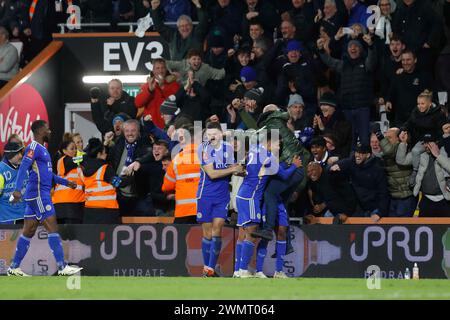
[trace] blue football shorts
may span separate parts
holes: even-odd
[[[24,217],[25,220],[29,220],[33,219],[39,221],[43,221],[49,217],[56,214],[53,203],[52,203],[51,199],[44,199],[39,197],[35,199],[30,200],[26,200],[26,207]]]
[[[210,223],[216,218],[220,218],[226,220],[228,216],[228,209],[230,198],[207,198],[205,197],[197,199],[197,223]]]

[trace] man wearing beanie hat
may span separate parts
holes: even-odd
[[[209,39],[208,44],[210,48],[225,48],[225,45],[223,37],[219,34],[217,35],[212,35]]]
[[[9,199],[12,193],[16,189],[15,183],[20,163],[22,159],[22,154],[24,147],[18,143],[10,142],[5,145],[4,150],[4,157],[0,164],[0,224],[14,224],[23,219],[25,210],[25,202],[21,200],[13,206]],[[22,190],[25,188],[27,181],[25,181]]]
[[[302,97],[298,94],[290,94],[287,106],[287,110],[289,114],[290,118],[288,125],[291,125],[295,131],[302,130],[307,127],[311,127],[311,118],[308,119],[304,114],[304,102]]]
[[[164,100],[160,107],[160,112],[161,114],[170,115],[174,115],[178,114],[180,110],[177,106],[176,96],[175,95],[171,95],[166,99]]]
[[[321,59],[327,66],[340,74],[340,85],[341,105],[344,113],[347,119],[352,125],[352,144],[354,149],[358,140],[364,145],[369,145],[369,138],[370,128],[369,124],[370,116],[370,109],[373,104],[373,94],[374,96],[372,81],[373,75],[376,65],[376,54],[371,35],[367,34],[362,37],[368,46],[368,53],[367,58],[364,58],[362,44],[357,40],[350,41],[347,47],[347,51],[342,60],[335,59],[325,52],[324,47],[324,40],[320,38],[317,42],[317,46]]]
[[[242,100],[238,98],[233,99],[232,103],[226,107],[229,115],[228,122],[231,128],[244,130],[251,129],[257,129],[257,116],[260,114],[257,111],[258,107],[262,105],[264,89],[265,88],[260,87],[256,88],[253,88],[244,93],[244,97]],[[237,116],[236,111],[238,111],[239,117]]]
[[[257,82],[257,75],[256,71],[253,67],[247,66],[246,66],[241,69],[240,74],[240,78],[246,90],[249,90],[256,86]]]
[[[290,40],[287,44],[285,52],[287,54],[292,51],[297,51],[301,52],[304,51],[304,48],[300,41],[294,40]]]
[[[208,50],[204,56],[204,62],[208,64],[212,67],[217,69],[221,69],[225,67],[228,57],[227,52],[225,49],[225,44],[224,39],[220,32],[217,32],[211,35],[207,41],[208,43]]]
[[[298,40],[291,40],[287,43],[286,50],[286,58],[280,75],[278,78],[276,92],[276,98],[279,104],[286,105],[286,100],[289,94],[296,93],[303,97],[305,109],[304,113],[307,118],[312,119],[317,107],[317,97],[316,95],[317,89],[316,85],[317,81],[316,76],[318,73],[314,66],[307,57],[303,54],[304,50],[303,46]]]
[[[346,159],[340,160],[330,168],[330,172],[339,172],[349,177],[358,200],[359,206],[354,216],[367,217],[371,217],[374,221],[378,221],[381,217],[386,216],[388,212],[389,196],[386,174],[379,158],[372,155],[370,145],[357,144],[354,155]]]
[[[250,100],[255,100],[257,105],[260,105],[262,96],[264,92],[264,89],[261,87],[257,88],[253,88],[249,90],[244,94],[244,98],[246,98]]]
[[[104,136],[104,145],[108,147],[112,147],[122,134],[123,132],[123,123],[128,120],[131,119],[126,113],[119,113],[113,118],[112,123],[113,131],[111,131],[107,132]]]
[[[320,113],[314,116],[313,125],[316,135],[331,134],[336,137],[335,145],[337,154],[348,156],[351,150],[352,126],[350,122],[346,120],[345,115],[339,110],[336,98],[334,94],[330,92],[326,92],[321,95],[319,102],[320,108]]]

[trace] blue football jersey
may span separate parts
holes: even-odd
[[[231,176],[224,177],[215,179],[211,179],[202,167],[212,163],[215,170],[220,170],[228,168],[231,165],[235,163],[233,147],[229,143],[222,141],[217,149],[212,146],[209,142],[202,143],[199,148],[199,156],[202,166],[199,184],[197,194],[198,199],[207,197],[220,198],[226,200],[229,196],[229,185]]]
[[[237,196],[246,199],[261,199],[268,180],[269,176],[277,173],[279,165],[277,160],[270,151],[268,151],[263,145],[251,145],[246,160],[246,169],[247,173],[239,190]]]
[[[16,182],[16,191],[22,191],[17,186],[21,186],[28,172],[29,178],[24,197],[25,200],[31,200],[39,198],[51,198],[51,190],[54,180],[57,183],[67,186],[67,180],[54,175],[52,168],[52,164],[50,155],[48,151],[44,146],[34,140],[31,144],[26,147]]]
[[[279,176],[281,179],[286,180],[293,174],[296,169],[296,166],[292,164],[290,166],[283,162],[280,164],[276,156],[269,151],[262,145],[252,145],[250,147],[246,162],[246,169],[247,173],[241,186],[239,189],[237,196],[243,199],[255,199],[259,200],[262,199],[264,191],[270,176],[275,175]]]

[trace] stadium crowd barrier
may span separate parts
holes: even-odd
[[[358,225],[381,224],[406,224],[410,225],[423,224],[433,224],[450,225],[450,218],[422,218],[418,217],[404,218],[394,218],[390,217],[382,218],[376,222],[369,218],[348,218],[344,224]],[[122,217],[122,224],[153,224],[158,223],[169,224],[173,223],[174,217]],[[321,217],[315,219],[315,224],[333,224],[333,218],[327,218]]]
[[[373,225],[348,224],[342,225],[314,224],[314,225],[290,226],[291,241],[295,252],[285,256],[284,271],[291,277],[363,278],[368,276],[372,267],[378,267],[382,278],[402,278],[407,267],[411,270],[415,262],[420,267],[420,278],[450,278],[450,224],[415,224],[389,225],[385,224]],[[84,225],[68,224],[59,226],[66,262],[83,266],[83,276],[201,276],[203,268],[203,257],[201,248],[203,233],[200,225],[154,223],[152,224]],[[30,249],[21,266],[24,272],[34,275],[53,275],[57,270],[56,262],[48,245],[48,234],[41,225],[32,239]],[[239,232],[237,228],[226,225],[222,233],[222,247],[216,270],[224,277],[231,276],[234,270],[235,246]],[[4,275],[13,256],[21,231],[20,226],[8,225],[0,225],[0,275]],[[274,240],[268,243],[268,250],[264,265],[264,272],[269,276],[273,274],[276,259],[272,258],[276,245]],[[251,263],[251,269],[255,267],[255,257]],[[159,222],[166,220],[159,218]]]

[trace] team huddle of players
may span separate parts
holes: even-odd
[[[236,207],[238,214],[239,237],[236,246],[236,256],[234,277],[248,278],[252,277],[267,278],[262,269],[267,251],[268,240],[263,239],[258,242],[256,273],[250,273],[249,266],[258,239],[254,233],[263,222],[265,217],[264,202],[264,190],[271,176],[277,176],[286,181],[302,164],[298,157],[294,157],[291,165],[279,162],[280,142],[276,132],[261,130],[255,133],[255,139],[251,139],[244,159],[236,159],[233,146],[224,140],[220,124],[212,122],[207,125],[205,142],[199,146],[198,154],[201,159],[201,169],[197,195],[197,221],[202,224],[203,233],[202,244],[205,278],[218,276],[215,269],[222,245],[221,235],[224,223],[227,218],[230,199],[229,185],[232,174],[243,176],[236,198]],[[26,202],[25,219],[23,232],[18,241],[15,255],[7,274],[13,276],[28,276],[19,267],[29,248],[31,239],[36,231],[38,224],[42,223],[49,233],[49,243],[58,265],[58,275],[70,275],[79,272],[82,268],[75,266],[70,266],[65,263],[61,239],[57,231],[56,215],[50,195],[53,181],[70,188],[76,188],[76,184],[55,175],[52,171],[50,155],[43,145],[51,135],[48,125],[45,121],[35,121],[32,126],[34,141],[26,148],[24,157],[17,175],[16,189],[12,194],[11,201],[15,202],[22,198],[21,189],[25,178],[29,173],[29,180],[23,197]],[[289,224],[288,216],[281,197],[278,204],[276,231],[277,236],[276,249],[276,267],[275,278],[287,278],[286,274],[282,271],[284,257],[286,250],[286,235]]]
[[[223,134],[219,123],[208,123],[206,130],[206,141],[199,148],[199,156],[201,152],[201,172],[197,195],[197,221],[202,224],[203,231],[202,248],[204,263],[203,276],[208,277],[217,276],[215,268],[221,247],[221,232],[228,212],[227,207],[230,200],[229,184],[232,174],[244,176],[236,197],[236,204],[238,215],[239,238],[236,244],[235,267],[234,277],[248,278],[252,277],[267,278],[262,269],[267,251],[268,240],[263,239],[259,241],[257,249],[256,272],[251,274],[249,267],[258,238],[251,234],[256,231],[265,218],[264,201],[264,190],[271,176],[277,175],[282,179],[288,179],[302,164],[298,157],[294,157],[291,165],[280,164],[277,156],[280,150],[280,142],[277,135],[270,131],[263,130],[258,132],[249,147],[245,157],[245,166],[235,159],[233,146],[222,139]],[[286,235],[289,224],[288,216],[283,202],[280,197],[278,202],[276,254],[276,263],[275,278],[287,278],[286,274],[282,270],[284,257],[286,250]]]

